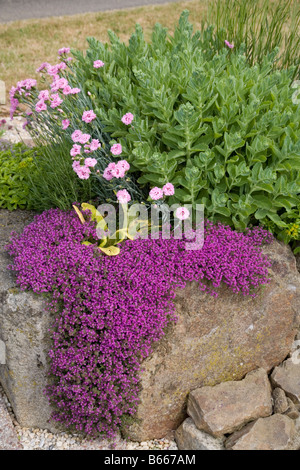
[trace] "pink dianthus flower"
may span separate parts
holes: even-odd
[[[234,48],[234,44],[232,44],[228,41],[226,40],[224,41],[226,46],[231,49]]]
[[[41,90],[38,96],[39,99],[42,100],[49,100],[50,98],[49,92],[46,88],[45,90]]]
[[[126,125],[132,124],[130,123],[132,122],[134,117],[132,113],[129,112],[125,114],[121,119],[122,122]]]
[[[125,160],[120,160],[117,164],[118,167],[123,169],[125,172],[129,170],[130,168],[130,164]]]
[[[47,106],[45,102],[42,99],[38,101],[35,106],[35,109],[38,113],[42,111],[47,110]]]
[[[173,184],[169,183],[167,183],[163,186],[162,190],[165,196],[170,196],[174,195],[175,191]]]
[[[89,140],[91,136],[88,134],[84,134],[82,133],[78,140],[78,142],[82,144],[86,144]]]
[[[72,94],[72,88],[68,85],[64,88],[63,89],[63,94],[65,95]]]
[[[92,111],[94,110],[87,110],[89,111],[84,111],[84,112],[82,116],[82,121],[87,122],[85,123],[89,123],[97,117],[96,114]]]
[[[122,189],[124,190],[119,190],[116,194],[118,200],[121,204],[125,204],[131,201],[131,197],[129,193],[126,189]]]
[[[65,70],[67,68],[67,64],[66,66],[65,62],[60,62],[58,65],[58,69],[61,70]]]
[[[161,188],[155,187],[153,188],[152,188],[149,194],[151,198],[151,199],[156,200],[162,199],[164,195],[164,194]]]
[[[190,214],[189,210],[187,208],[183,207],[178,207],[175,212],[175,216],[180,220],[185,220],[189,218]]]
[[[76,130],[72,133],[71,137],[74,143],[75,142],[79,142],[81,137],[82,133],[80,130]]]
[[[72,167],[75,172],[80,165],[80,161],[76,160],[74,160],[72,164]]]
[[[125,170],[117,164],[111,171],[112,176],[116,178],[123,178],[125,175]]]
[[[64,48],[60,48],[58,51],[58,53],[59,55],[68,54],[70,53],[70,47],[62,47]]]
[[[36,70],[37,73],[42,71],[49,68],[47,67],[50,67],[50,64],[47,62],[43,62]]]
[[[52,91],[58,91],[60,89],[64,89],[67,85],[68,87],[68,82],[66,78],[59,78],[58,80],[54,80],[51,86]]]
[[[82,89],[76,88],[72,88],[71,90],[71,94],[76,94],[82,91],[80,90]]]
[[[74,157],[80,154],[81,150],[81,146],[77,144],[74,144],[70,152],[70,154],[73,158]]]
[[[104,171],[103,176],[107,181],[110,181],[114,176],[112,174],[112,170],[114,170],[116,166],[116,164],[112,162],[108,166]]]
[[[122,152],[122,148],[121,144],[114,144],[110,149],[111,153],[114,155],[120,155]]]
[[[99,68],[104,66],[104,62],[100,60],[96,60],[95,62],[94,60],[93,67],[95,68]]]
[[[49,65],[47,68],[47,71],[49,75],[53,76],[58,74],[59,68],[59,64],[53,66]]]
[[[92,151],[96,151],[97,149],[101,147],[101,145],[98,139],[92,139],[90,146],[90,150]]]
[[[59,106],[60,106],[60,105],[63,101],[58,94],[52,94],[51,97],[51,102],[50,107],[54,109],[55,108]]]
[[[82,179],[88,179],[90,175],[91,172],[89,167],[85,166],[79,166],[81,167],[77,167],[76,172],[79,178]]]
[[[85,159],[85,166],[90,167],[95,167],[97,163],[97,160],[94,158],[89,158],[91,157]]]

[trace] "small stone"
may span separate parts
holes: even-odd
[[[43,447],[45,443],[45,439],[43,437],[40,441],[39,446],[42,447]]]
[[[288,407],[284,414],[290,418],[295,420],[300,417],[300,415],[299,411],[297,407],[298,406],[294,404],[290,398],[287,398],[287,401]]]
[[[288,403],[287,398],[283,390],[277,387],[273,391],[272,395],[274,402],[274,414],[281,414],[287,411],[288,407],[289,407]]]
[[[225,434],[229,434],[239,429],[245,424],[258,418],[268,416],[272,414],[271,388],[266,371],[262,369],[251,372],[241,381],[230,381],[219,384],[213,387],[208,386],[197,389],[191,392],[189,396],[187,411],[189,415],[193,420],[198,429],[213,435],[215,437],[220,437]]]
[[[271,381],[274,386],[282,388],[287,396],[295,403],[300,403],[300,364],[294,362],[292,358],[290,358],[283,362],[282,364],[275,368],[271,375]]]
[[[175,442],[172,442],[169,447],[168,450],[179,450]]]
[[[235,450],[296,450],[295,441],[296,431],[294,421],[284,415],[276,414],[266,418],[261,418],[254,422],[249,424],[229,437],[225,443],[226,449]]]
[[[223,440],[215,438],[204,432],[198,429],[191,418],[187,418],[177,430],[176,429],[175,436],[176,442],[179,450],[225,450],[223,444]]]

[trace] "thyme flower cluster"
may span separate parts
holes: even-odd
[[[268,268],[270,264],[260,247],[263,242],[271,242],[271,235],[259,228],[245,234],[239,233],[226,226],[205,222],[205,240],[203,248],[195,251],[185,250],[186,240],[166,239],[125,241],[119,255],[114,257],[105,256],[95,247],[81,245],[82,241],[90,237],[96,238],[95,227],[90,221],[82,225],[75,213],[51,209],[36,217],[20,236],[14,233],[7,249],[15,258],[10,268],[16,271],[18,284],[22,290],[31,289],[37,293],[50,293],[49,307],[55,318],[52,330],[53,345],[49,353],[51,360],[50,372],[51,378],[46,393],[55,409],[53,419],[90,434],[101,433],[112,437],[121,424],[124,417],[135,413],[139,399],[139,378],[142,360],[150,355],[153,344],[163,336],[165,327],[176,320],[175,297],[177,288],[183,289],[188,281],[197,281],[201,290],[217,296],[217,288],[224,281],[232,291],[246,295],[253,295],[259,286],[268,282]]]

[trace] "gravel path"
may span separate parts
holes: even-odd
[[[177,450],[176,442],[172,439],[167,439],[153,440],[139,443],[124,440],[118,435],[113,442],[106,439],[97,439],[83,438],[80,434],[64,432],[57,434],[53,434],[43,429],[21,427],[16,420],[11,406],[0,384],[0,450],[97,450]]]

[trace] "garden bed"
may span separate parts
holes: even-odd
[[[166,335],[155,344],[153,352],[141,365],[139,404],[135,415],[123,424],[124,434],[137,441],[161,438],[177,428],[184,418],[186,411],[186,398],[190,390],[206,385],[212,385],[227,380],[239,380],[248,372],[259,367],[269,370],[283,361],[290,350],[299,325],[300,280],[294,257],[289,248],[276,241],[263,249],[271,263],[271,280],[267,287],[254,299],[231,293],[228,287],[222,287],[217,298],[201,291],[196,283],[188,285],[182,290],[178,290],[175,298],[176,324],[170,324],[165,331]],[[20,291],[12,276],[5,268],[9,260],[6,254],[0,269],[3,273],[1,297],[3,304],[0,320],[1,334],[7,347],[7,365],[0,367],[1,380],[11,402],[19,422],[24,426],[45,428],[58,432],[61,428],[49,419],[54,409],[49,406],[43,391],[49,383],[48,373],[49,369],[48,352],[51,348],[51,333],[53,318],[46,310],[45,298],[32,293]],[[7,227],[21,229],[24,223],[31,221],[33,215],[22,211],[23,221],[19,220],[15,226],[11,213],[1,211]]]
[[[139,24],[126,45],[110,30],[108,45],[89,37],[87,54],[62,46],[58,51],[59,61],[55,66],[44,61],[39,67],[41,90],[35,77],[21,80],[10,90],[11,118],[21,106],[34,147],[15,145],[1,151],[0,208],[37,210],[37,216],[21,233],[13,233],[6,249],[12,257],[7,271],[8,253],[1,252],[1,291],[0,338],[6,347],[6,364],[0,368],[1,381],[20,423],[53,430],[72,429],[92,435],[114,436],[119,431],[134,440],[159,439],[176,429],[186,417],[186,402],[190,392],[207,388],[229,381],[236,391],[257,379],[250,373],[257,369],[268,402],[261,415],[252,409],[249,416],[241,416],[242,403],[237,406],[238,423],[228,428],[233,433],[245,424],[242,434],[234,435],[227,446],[234,447],[240,438],[246,440],[274,422],[285,424],[289,436],[283,446],[299,446],[292,440],[298,408],[286,400],[287,416],[272,417],[269,372],[282,363],[278,370],[299,371],[291,359],[283,362],[295,346],[300,319],[299,278],[294,254],[299,253],[300,227],[300,122],[294,80],[299,74],[297,55],[300,9],[293,22],[289,16],[292,0],[284,6],[252,3],[251,14],[245,15],[246,2],[236,5],[226,0],[231,16],[218,0],[210,10],[216,13],[216,26],[205,24],[195,34],[184,10],[172,36],[158,23],[148,43]],[[180,433],[180,442],[211,427],[196,416],[198,404]],[[282,50],[285,20],[292,21],[287,38],[289,50]],[[229,20],[236,14],[247,23],[235,27]],[[271,37],[258,27],[258,18],[273,32]],[[225,422],[221,434],[210,434],[223,442],[227,427]],[[4,214],[3,233],[6,238],[8,223]],[[259,418],[252,431],[248,421]],[[282,446],[270,437],[271,447]],[[249,373],[249,381],[236,384]]]

